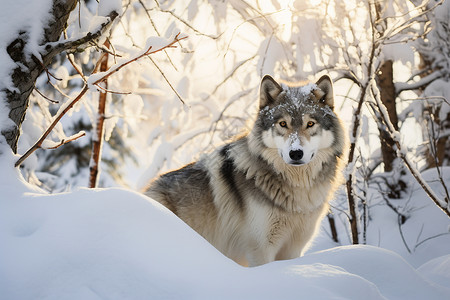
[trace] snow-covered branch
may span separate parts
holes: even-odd
[[[85,131],[80,131],[80,132],[64,139],[63,139],[58,143],[57,143],[47,140],[44,141],[41,146],[42,149],[55,149],[63,145],[80,138],[86,135]]]
[[[372,80],[370,87],[370,90],[375,100],[383,121],[387,128],[389,133],[394,141],[397,147],[397,154],[404,162],[408,169],[433,202],[445,213],[450,217],[450,200],[448,192],[445,199],[441,199],[431,188],[421,175],[419,171],[415,168],[414,164],[407,155],[407,150],[402,146],[401,141],[400,133],[395,129],[389,118],[389,115],[385,107],[381,101],[379,91],[376,83]]]
[[[402,92],[408,90],[415,90],[423,88],[435,80],[444,76],[444,72],[438,70],[422,78],[416,82],[412,83],[402,82],[395,83],[395,89],[397,96]]]
[[[47,52],[43,56],[49,55],[53,56],[60,53],[64,51],[76,51],[80,47],[86,47],[89,43],[94,41],[100,38],[104,33],[110,29],[113,22],[119,15],[117,11],[112,11],[106,18],[106,20],[97,27],[97,29],[89,32],[84,36],[80,38],[72,39],[65,40],[54,43],[48,43],[43,47]]]

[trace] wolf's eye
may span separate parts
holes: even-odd
[[[281,121],[279,124],[281,127],[286,128],[287,128],[287,123],[285,121]]]
[[[310,122],[307,122],[307,124],[306,128],[310,128],[314,126],[316,124],[312,121],[308,121]]]

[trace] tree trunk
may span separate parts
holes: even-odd
[[[327,215],[330,227],[332,238],[332,239],[335,243],[339,243],[338,235],[335,222],[334,216],[330,213]]]
[[[90,170],[89,187],[93,188],[97,187],[98,181],[99,170],[99,166],[101,159],[101,154],[104,132],[104,127],[105,113],[107,93],[105,92],[100,92],[99,97],[98,111],[97,120],[96,124],[93,138],[91,162],[90,163]],[[109,53],[105,52],[100,65],[100,72],[104,72],[108,70],[108,54]],[[108,90],[108,84],[107,79],[103,81],[105,90]],[[107,40],[104,45],[109,49],[109,43]]]
[[[12,81],[15,89],[9,89],[0,85],[0,91],[5,95],[5,99],[10,110],[8,115],[15,125],[8,128],[1,128],[1,133],[5,138],[14,153],[17,153],[17,144],[20,133],[21,125],[25,117],[29,96],[34,88],[36,79],[51,62],[53,58],[57,53],[50,51],[50,47],[46,48],[47,53],[43,54],[39,59],[33,56],[29,57],[25,52],[25,47],[28,41],[29,31],[28,33],[25,28],[18,33],[18,37],[8,45],[6,50],[8,54],[15,63],[17,67],[12,70]],[[40,45],[57,41],[66,26],[70,12],[76,7],[77,0],[53,0],[52,13],[53,17],[49,22],[44,30],[44,35]]]
[[[377,81],[380,92],[381,100],[388,112],[390,120],[396,130],[398,130],[398,118],[395,99],[396,95],[393,79],[393,60],[388,60],[383,62],[377,75]],[[384,165],[384,171],[389,172],[393,170],[393,163],[396,158],[395,143],[385,128],[379,127],[381,148]]]

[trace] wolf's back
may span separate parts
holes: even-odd
[[[209,219],[214,216],[215,212],[212,193],[210,185],[208,172],[200,162],[196,162],[185,166],[182,168],[162,175],[151,183],[144,192],[146,195],[159,202],[165,206],[196,230]]]

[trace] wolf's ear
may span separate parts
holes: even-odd
[[[316,83],[318,89],[314,90],[313,92],[316,97],[319,101],[321,103],[323,103],[328,106],[332,109],[334,108],[333,84],[331,78],[327,75],[323,75]]]
[[[261,82],[260,89],[260,109],[264,108],[264,107],[272,105],[276,103],[278,95],[282,92],[282,87],[269,75],[265,75],[262,80]]]

